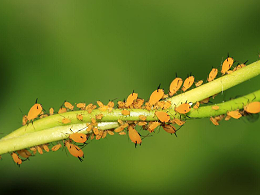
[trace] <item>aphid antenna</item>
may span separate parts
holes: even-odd
[[[178,75],[177,77],[177,72],[175,72],[175,76],[177,79]]]
[[[37,104],[38,98],[36,98],[35,104]]]
[[[161,83],[160,83],[157,89],[157,93],[160,88],[161,84]]]
[[[243,63],[245,64],[249,61],[247,60]]]

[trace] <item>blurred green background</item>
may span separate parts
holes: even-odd
[[[19,107],[26,114],[37,98],[47,111],[51,106],[57,110],[64,101],[94,103],[97,99],[107,103],[109,99],[123,100],[134,90],[146,100],[154,89],[161,83],[166,92],[177,71],[179,77],[185,78],[191,71],[197,80],[206,79],[212,67],[220,67],[221,61],[226,58],[228,53],[238,61],[243,62],[247,60],[251,63],[257,60],[260,50],[259,1],[169,1],[165,0],[113,1],[10,1],[0,0],[0,97],[1,107],[0,111],[1,137],[20,127],[22,116]],[[135,148],[126,136],[107,136],[105,140],[94,141],[84,148],[85,157],[83,163],[62,151],[40,154],[23,163],[19,169],[8,154],[3,155],[0,165],[0,183],[1,193],[54,194],[70,193],[103,194],[221,194],[260,194],[260,166],[259,121],[251,123],[244,119],[227,121],[216,127],[207,119],[189,121],[178,133],[178,139],[161,130],[152,137],[144,139],[141,147]],[[260,76],[225,92],[217,98],[219,102],[259,89]]]

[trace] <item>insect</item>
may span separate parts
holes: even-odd
[[[209,102],[210,98],[209,96],[208,98],[206,98],[200,101],[200,104],[205,104]]]
[[[43,154],[43,151],[41,147],[40,146],[36,146],[37,150],[39,154]]]
[[[129,115],[130,115],[130,111],[126,110],[122,110],[121,113],[126,116]]]
[[[198,109],[200,105],[200,102],[196,102],[196,103],[193,107],[194,109]]]
[[[123,101],[118,101],[117,103],[117,107],[120,108],[118,109],[125,108],[125,102]]]
[[[141,109],[144,102],[144,99],[141,99],[139,98],[135,100],[133,104],[133,107],[137,109]]]
[[[73,133],[69,135],[69,138],[73,140],[74,142],[81,143],[85,143],[87,140],[87,135],[86,134],[75,132],[77,133]],[[70,130],[72,131],[71,128]]]
[[[32,155],[28,150],[24,149],[20,150],[15,151],[20,155],[20,156],[24,158],[28,158]]]
[[[86,110],[87,110],[89,114],[98,106],[94,105],[91,103],[92,104],[88,104],[85,109]]]
[[[201,80],[195,83],[196,88],[197,86],[198,88],[201,84],[202,86],[203,80]]]
[[[228,72],[232,65],[233,65],[234,61],[234,60],[231,56],[230,58],[228,54],[228,58],[223,62],[221,72],[223,75]]]
[[[164,123],[169,121],[170,120],[170,116],[165,112],[161,111],[156,111],[155,114],[160,121]]]
[[[208,82],[213,81],[216,77],[218,73],[218,69],[214,68],[212,68],[211,72],[210,72],[208,77],[207,80]]]
[[[164,90],[162,89],[160,89],[160,84],[157,89],[157,90],[154,91],[150,96],[149,103],[151,106],[154,105],[161,100],[164,95]]]
[[[247,61],[241,64],[239,64],[232,70],[234,71],[238,70],[244,67],[246,67],[246,65],[244,64],[246,64],[248,60]]]
[[[35,103],[30,109],[27,116],[28,120],[28,121],[32,121],[36,118],[41,114],[43,109],[42,108],[41,104],[38,104],[37,102],[38,98],[37,98]]]
[[[65,141],[65,145],[72,156],[77,157],[82,163],[83,159],[81,157],[85,158],[84,157],[84,154],[82,150],[77,146],[73,144],[72,145],[69,141]]]
[[[128,128],[129,133],[129,137],[132,142],[135,143],[135,147],[138,145],[136,144],[140,144],[141,146],[142,141],[140,136],[138,132],[136,131],[132,125],[131,124]]]
[[[133,104],[133,102],[137,99],[138,95],[136,92],[135,94],[133,90],[133,94],[132,92],[128,97],[126,101],[125,106],[128,107]]]
[[[28,119],[27,115],[24,115],[22,119],[22,125],[26,125],[28,123]]]
[[[58,112],[58,114],[64,113],[67,112],[67,109],[63,107],[61,107]]]
[[[176,128],[174,126],[166,124],[163,124],[162,126],[164,130],[168,133],[173,134],[173,132],[176,136]]]
[[[68,118],[63,118],[62,121],[63,124],[67,124],[71,123],[71,120]]]
[[[250,113],[255,114],[260,112],[260,102],[252,102],[250,103],[245,106],[244,107],[244,111],[247,111],[245,112]]]
[[[101,120],[103,118],[103,114],[98,114],[97,116],[96,114],[96,119]]]
[[[78,120],[82,121],[83,119],[83,118],[82,114],[77,114],[76,116]]]
[[[155,128],[159,126],[161,123],[159,122],[150,122],[148,126],[148,130],[151,134],[153,132]]]
[[[50,108],[49,111],[49,115],[53,115],[54,113],[54,108]]]
[[[188,89],[193,85],[195,79],[194,76],[190,76],[186,78],[183,84],[182,91],[184,92]]]
[[[182,86],[183,80],[180,78],[176,77],[171,83],[169,89],[169,95],[172,96],[176,93],[177,93],[177,92],[180,88]]]
[[[211,117],[210,116],[210,120],[214,125],[218,126],[219,124],[217,120],[215,118]]]
[[[101,101],[97,101],[97,103],[99,107],[98,109],[101,111],[106,111],[108,108],[108,106],[104,105]]]
[[[64,103],[65,108],[72,110],[74,109],[74,106],[70,103],[66,101]]]
[[[75,105],[77,106],[76,107],[82,110],[84,110],[86,106],[86,103],[79,103]]]
[[[175,111],[179,113],[180,114],[184,114],[188,113],[191,109],[191,108],[190,104],[186,103],[184,103],[182,104],[177,107],[175,107]]]
[[[145,121],[147,117],[143,115],[139,115],[139,119]]]
[[[175,119],[171,120],[171,123],[176,124],[179,126],[181,126],[185,124],[185,121],[183,121],[177,118],[173,118]]]
[[[31,147],[30,150],[33,151],[34,156],[35,155],[37,151],[36,147]]]
[[[48,144],[43,144],[42,146],[43,148],[46,152],[49,152]]]
[[[227,115],[233,118],[238,119],[241,117],[242,117],[242,116],[239,111],[240,110],[234,110],[236,111],[231,111],[227,112]]]
[[[22,159],[14,152],[12,153],[11,154],[11,155],[15,163],[19,166],[22,164]]]
[[[93,131],[95,135],[99,135],[99,131],[97,127],[95,127],[94,126]]]
[[[59,143],[56,145],[54,145],[51,149],[52,151],[56,151],[60,149],[62,145]]]
[[[215,105],[211,107],[213,110],[218,110],[219,108],[219,106]]]
[[[110,135],[114,135],[114,132],[111,130],[107,130],[107,133]]]

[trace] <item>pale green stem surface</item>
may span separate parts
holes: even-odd
[[[146,121],[153,121],[158,120],[155,115],[155,111],[148,111],[144,109],[129,109],[131,115],[127,116],[122,115],[121,109],[113,109],[110,113],[106,111],[104,113],[95,108],[90,115],[87,111],[75,111],[49,116],[24,126],[11,133],[0,140],[0,154],[2,154],[26,148],[33,146],[60,140],[66,139],[70,134],[86,127],[86,123],[90,123],[92,118],[101,113],[105,116],[100,120],[97,120],[99,130],[105,130],[115,128],[119,126],[118,119],[125,121],[138,121],[140,115],[144,115],[147,117]],[[175,106],[185,102],[190,102],[195,103],[196,101],[200,101],[215,94],[219,93],[254,77],[260,74],[260,60],[247,66],[228,75],[223,76],[211,82],[205,84],[197,88],[188,91],[179,95],[166,99],[172,102],[172,106],[171,109],[167,110],[171,115],[171,117],[179,117],[179,114],[174,111]],[[187,116],[191,117],[200,118],[214,116],[225,113],[229,110],[241,109],[248,101],[247,98],[251,101],[255,97],[254,101],[259,100],[259,91],[257,91],[250,95],[249,93],[246,97],[219,104],[221,110],[215,111],[209,106],[202,107],[196,110],[192,109]],[[71,123],[65,125],[61,122],[64,117],[70,119]],[[83,121],[79,121],[77,118],[78,113],[79,114],[83,115]],[[83,130],[81,131],[85,133],[93,133]]]

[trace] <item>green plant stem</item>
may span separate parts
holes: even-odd
[[[147,117],[146,121],[154,121],[158,120],[155,114],[155,110],[149,111],[142,109],[127,109],[131,112],[129,116],[123,116],[120,109],[113,109],[110,113],[106,111],[105,112],[95,109],[90,114],[86,111],[73,111],[65,113],[52,115],[29,124],[20,128],[6,136],[0,140],[0,154],[1,154],[33,146],[60,140],[67,138],[72,132],[70,129],[77,131],[87,126],[86,123],[91,123],[91,118],[95,118],[96,115],[101,113],[104,115],[102,119],[97,121],[99,126],[99,129],[104,130],[119,127],[118,119],[125,121],[138,121],[140,115],[144,115]],[[179,117],[179,114],[174,111],[175,106],[185,102],[194,102],[199,101],[230,88],[254,77],[260,74],[260,60],[247,66],[228,75],[223,76],[211,82],[205,84],[199,87],[167,99],[166,100],[172,102],[172,107],[167,110],[171,115],[171,118],[175,117]],[[242,102],[233,100],[228,103],[219,104],[221,108],[219,111],[212,111],[211,107],[209,106],[202,107],[197,110],[192,109],[187,116],[192,117],[200,118],[219,115],[221,113],[225,113],[229,110],[238,108],[244,106],[240,103],[246,103],[246,98],[240,101]],[[69,118],[72,122],[69,124],[65,125],[61,122],[63,118]],[[83,116],[83,121],[79,121],[77,118],[78,113]],[[259,92],[254,93],[258,101]],[[91,133],[93,132],[81,131],[85,133]]]

